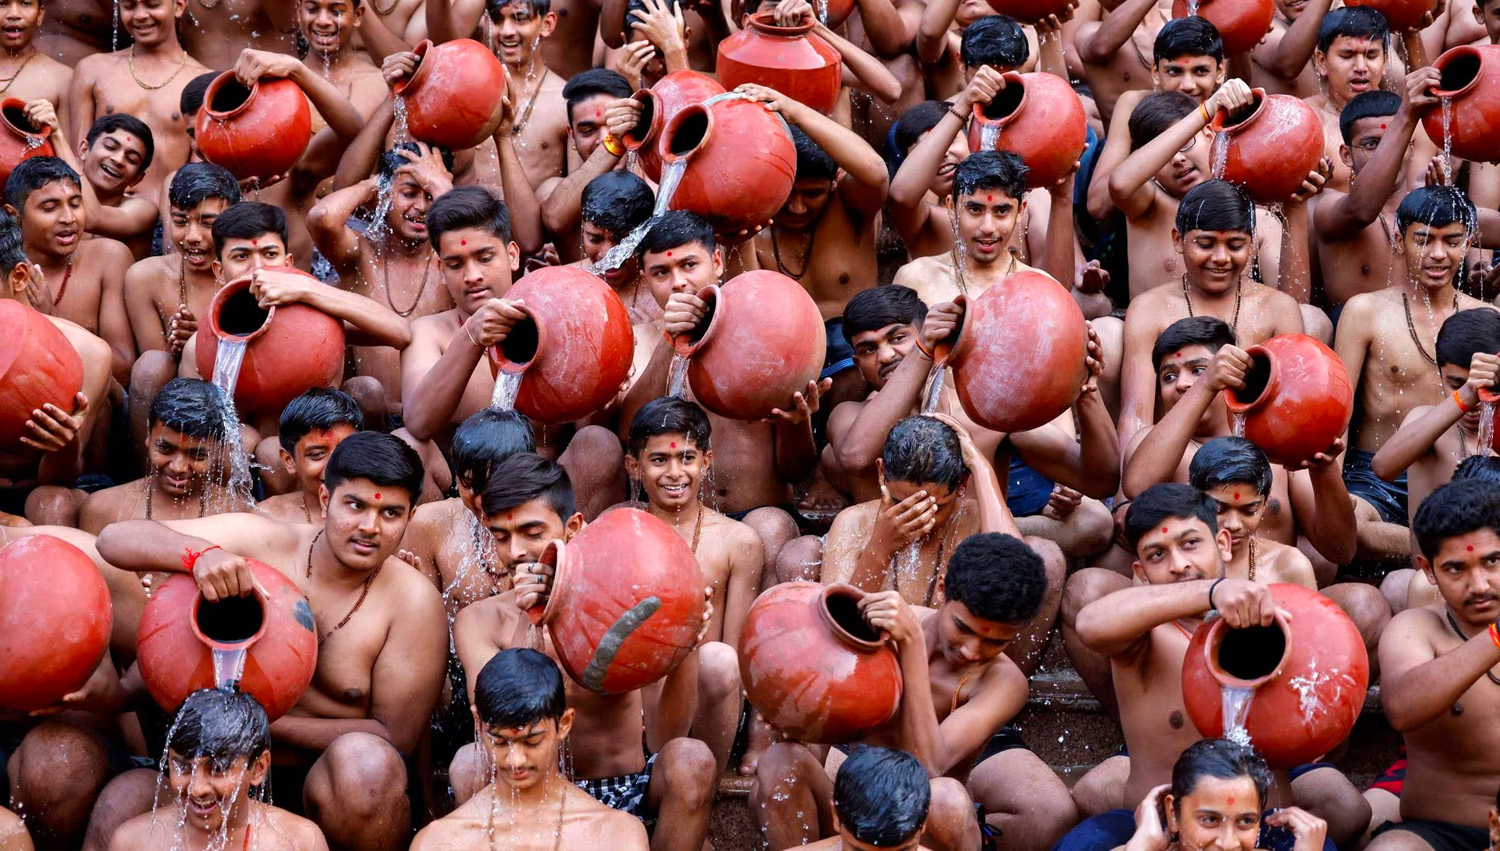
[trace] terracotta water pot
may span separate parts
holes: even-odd
[[[1253,50],[1268,33],[1274,12],[1273,0],[1202,0],[1198,5],[1197,14],[1206,19],[1219,31],[1225,54],[1243,53]],[[1172,8],[1172,18],[1187,17],[1190,13],[1187,0],[1174,0]]]
[[[630,370],[634,348],[634,337],[628,312],[620,297],[602,279],[577,267],[546,267],[529,273],[511,287],[507,298],[524,302],[520,309],[529,317],[516,325],[502,343],[488,351],[493,374],[518,373],[522,375],[514,407],[535,421],[554,424],[576,421],[597,411],[617,395]]]
[[[86,683],[107,650],[112,627],[112,606],[108,585],[96,564],[82,550],[53,536],[27,536],[0,548],[0,709],[31,711],[53,706]]]
[[[1343,363],[1334,351],[1311,336],[1299,334],[1276,336],[1246,350],[1254,362],[1241,390],[1226,390],[1226,403],[1231,424],[1237,415],[1244,414],[1243,436],[1259,446],[1274,464],[1296,464],[1330,448],[1347,427],[1352,412],[1353,388]]]
[[[1273,626],[1232,629],[1218,616],[1202,623],[1187,648],[1182,671],[1182,691],[1187,713],[1202,734],[1213,739],[1224,735],[1223,688],[1254,689],[1244,726],[1252,745],[1273,768],[1288,768],[1315,761],[1347,737],[1363,708],[1369,679],[1369,663],[1364,641],[1353,623],[1335,603],[1317,592],[1289,584],[1274,584],[1269,587],[1277,606],[1291,615],[1290,622],[1279,613]]]
[[[624,135],[620,142],[629,150],[635,151],[640,168],[654,182],[660,182],[662,158],[661,150],[667,123],[686,106],[701,104],[713,97],[725,93],[724,87],[715,79],[705,74],[689,70],[679,70],[665,75],[652,88],[638,90],[632,97],[643,105],[641,117],[636,127]]]
[[[503,66],[490,49],[473,39],[458,39],[435,46],[430,40],[421,40],[413,50],[420,60],[413,75],[398,82],[392,89],[406,104],[408,133],[413,139],[457,151],[475,146],[493,136],[503,117],[502,99],[506,91],[506,74]]]
[[[608,695],[629,693],[664,678],[695,648],[704,610],[704,581],[691,548],[668,524],[648,513],[634,508],[615,508],[600,516],[567,542],[552,541],[539,561],[555,570],[547,605],[528,611],[533,624],[547,626],[562,666],[573,680],[595,692]]]
[[[1450,102],[1450,116],[1446,133],[1443,108],[1430,109],[1422,118],[1423,127],[1431,140],[1442,149],[1448,138],[1453,157],[1482,162],[1500,162],[1500,45],[1457,46],[1442,54],[1433,64],[1441,76],[1439,87],[1431,93]]]
[[[763,11],[751,16],[746,27],[720,43],[717,61],[718,76],[724,87],[731,90],[748,83],[767,86],[825,115],[831,112],[837,103],[842,84],[842,60],[840,54],[825,40],[812,32],[815,25],[810,21],[792,26],[777,26],[774,11]]]
[[[155,589],[140,619],[137,645],[140,673],[152,696],[163,709],[173,714],[187,696],[198,689],[217,687],[233,676],[230,656],[243,651],[244,661],[238,688],[255,698],[273,721],[293,708],[312,680],[319,652],[316,625],[308,600],[291,580],[269,565],[249,559],[250,570],[268,593],[226,598],[212,604],[202,597],[191,575],[176,573]]]
[[[1392,33],[1398,34],[1408,30],[1422,30],[1423,17],[1434,11],[1435,5],[1433,0],[1347,0],[1346,6],[1368,6],[1380,12],[1387,22]]]
[[[312,386],[337,386],[343,374],[345,337],[341,321],[301,303],[262,308],[250,292],[251,279],[245,277],[222,287],[212,300],[198,334],[195,357],[201,376],[212,377],[217,355],[217,341],[243,340],[247,343],[234,397],[239,411],[278,414],[288,403]],[[313,277],[291,266],[277,270]]]
[[[16,300],[0,298],[0,446],[8,457],[27,457],[40,454],[20,442],[20,437],[31,435],[26,426],[32,412],[49,403],[72,413],[76,395],[82,389],[83,367],[80,358],[64,334],[43,314]]]
[[[1006,87],[989,103],[975,108],[968,127],[969,150],[1007,150],[1019,154],[1029,168],[1027,185],[1032,188],[1050,186],[1068,175],[1087,146],[1087,121],[1082,101],[1066,81],[1052,74],[1007,72],[1004,76]]]
[[[1077,401],[1086,373],[1088,326],[1076,303],[1066,289],[1045,274],[1027,271],[1011,274],[973,300],[960,295],[954,301],[965,309],[958,335],[938,346],[939,363],[951,368],[956,392],[964,409],[976,423],[1001,432],[1023,431],[1041,427],[1069,409]]]
[[[748,699],[768,721],[794,741],[836,744],[854,741],[889,721],[899,708],[902,692],[902,676],[896,653],[882,635],[867,625],[857,607],[865,592],[851,585],[796,581],[776,585],[759,596],[747,612],[738,647],[742,682]]]
[[[1209,125],[1216,132],[1214,162],[1220,162],[1219,145],[1227,145],[1227,153],[1223,154],[1223,180],[1242,186],[1255,201],[1265,204],[1284,203],[1299,190],[1309,173],[1317,169],[1324,153],[1322,124],[1315,111],[1302,100],[1288,95],[1268,95],[1261,89],[1253,89],[1253,105],[1233,114],[1220,109]]]
[[[1033,24],[1044,19],[1050,15],[1064,15],[1071,5],[1067,0],[987,0],[989,6],[998,14],[1005,15],[1025,24]]]
[[[781,117],[763,105],[728,92],[703,104],[685,107],[665,127],[664,170],[676,160],[687,164],[669,208],[693,211],[707,219],[719,234],[730,236],[765,226],[785,203],[790,194],[796,174],[796,154],[789,130]]]
[[[52,128],[45,126],[36,126],[25,115],[26,102],[17,98],[7,98],[0,102],[0,123],[5,128],[0,134],[0,187],[3,187],[11,171],[24,159],[36,156],[54,156],[55,152],[48,139]]]
[[[710,285],[696,294],[708,304],[708,318],[697,330],[673,340],[677,354],[688,358],[687,379],[696,401],[709,411],[733,419],[752,421],[769,416],[773,409],[789,410],[794,392],[806,392],[808,382],[816,380],[822,368],[826,350],[826,332],[816,303],[796,281],[775,271],[761,270],[745,272],[721,286]]]
[[[311,138],[311,108],[301,89],[290,79],[261,80],[247,90],[231,72],[223,72],[209,86],[196,122],[195,139],[204,158],[227,169],[239,180],[264,179],[287,174],[303,155]]]

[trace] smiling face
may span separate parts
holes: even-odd
[[[386,217],[387,224],[400,240],[410,243],[423,242],[429,239],[424,217],[432,202],[432,196],[408,173],[402,172],[395,177],[392,187],[390,208]]]
[[[1247,776],[1226,779],[1204,776],[1199,778],[1193,791],[1178,801],[1166,796],[1169,831],[1179,835],[1178,848],[1182,851],[1251,851],[1257,847],[1261,817],[1261,802],[1253,780]]]
[[[1205,293],[1215,295],[1226,293],[1232,289],[1249,263],[1254,249],[1254,240],[1252,234],[1238,230],[1205,230],[1191,229],[1185,234],[1179,234],[1174,226],[1173,233],[1174,247],[1182,256],[1189,281]]]
[[[221,442],[214,439],[189,437],[162,423],[156,423],[152,428],[147,443],[149,469],[154,477],[154,486],[163,495],[175,501],[182,501],[198,496],[206,485],[212,466],[212,459]]]
[[[590,264],[597,264],[612,249],[620,242],[621,236],[608,231],[592,222],[585,220],[580,225],[580,235],[584,255]],[[639,276],[639,264],[637,258],[632,256],[616,267],[603,272],[601,276],[610,286],[618,289],[636,280]]]
[[[1225,562],[1232,558],[1229,533],[1222,530],[1216,533],[1197,517],[1187,518],[1168,518],[1149,530],[1136,544],[1137,560],[1133,566],[1136,577],[1154,586],[1223,576]]]
[[[227,824],[242,821],[241,816],[248,812],[251,787],[264,783],[269,768],[270,754],[264,751],[253,763],[243,756],[227,760],[207,757],[189,758],[175,751],[168,751],[168,784],[183,810],[186,825],[201,831],[213,833],[223,830]]]
[[[1436,585],[1449,609],[1462,621],[1473,626],[1488,626],[1500,616],[1500,537],[1491,529],[1486,528],[1444,540],[1435,556],[1429,561],[1419,554],[1418,563]]]
[[[339,562],[349,569],[369,571],[380,566],[395,553],[409,521],[412,504],[412,496],[399,487],[378,485],[366,479],[353,479],[339,484],[331,494],[324,485],[320,490],[325,517],[324,531],[327,542]]]
[[[186,0],[120,0],[119,7],[120,22],[140,48],[156,47],[176,38],[175,24],[186,8]]]
[[[299,26],[312,51],[325,57],[330,56],[349,46],[363,17],[363,6],[356,7],[351,0],[305,0],[298,7],[297,18]]]
[[[1008,255],[1007,247],[1020,216],[1026,208],[1025,198],[1018,199],[997,188],[981,189],[955,200],[959,237],[965,248],[971,261],[977,266],[984,267],[1000,262]]]
[[[464,316],[472,315],[491,298],[504,298],[512,283],[512,273],[519,268],[519,251],[514,242],[506,242],[487,228],[472,227],[443,232],[439,240],[438,249],[444,282],[452,299]]]
[[[80,144],[83,175],[95,189],[110,195],[121,193],[138,182],[143,175],[145,143],[138,137],[122,128],[99,135],[91,146],[86,142]]]
[[[511,572],[519,565],[537,563],[552,540],[569,540],[582,526],[582,516],[576,513],[565,520],[545,499],[537,498],[486,517],[484,521],[494,540],[496,552],[503,568]]]
[[[528,3],[517,1],[505,4],[488,15],[492,42],[491,46],[500,61],[511,68],[518,68],[529,64],[541,41],[550,35],[556,23],[556,15],[550,12],[545,15],[538,14]]]
[[[1387,50],[1382,40],[1350,36],[1337,36],[1330,44],[1327,52],[1314,50],[1314,63],[1317,73],[1327,79],[1330,93],[1337,103],[1346,103],[1359,93],[1380,88],[1383,81],[1387,59]]]
[[[636,456],[626,458],[626,470],[632,478],[641,483],[650,504],[657,509],[672,512],[681,512],[697,499],[699,482],[711,463],[712,452],[701,450],[682,433],[668,433],[649,437],[642,451]]]
[[[569,735],[576,710],[565,709],[560,719],[543,719],[521,728],[487,727],[474,712],[480,741],[488,751],[489,763],[496,768],[496,778],[502,786],[518,792],[533,788],[558,772],[558,751]]]
[[[1195,134],[1157,173],[1155,180],[1164,191],[1176,198],[1182,198],[1189,190],[1208,179],[1211,173],[1209,167],[1212,148],[1210,131],[1206,129],[1203,133]]]
[[[323,482],[323,474],[334,450],[341,441],[356,432],[356,428],[352,424],[342,423],[327,429],[315,429],[310,431],[297,442],[294,455],[288,455],[284,449],[279,450],[284,468],[295,476],[300,490],[305,493],[316,494]]]
[[[1461,221],[1441,226],[1413,223],[1407,226],[1398,245],[1398,252],[1404,256],[1408,278],[1422,288],[1433,290],[1440,289],[1454,282],[1456,273],[1461,267],[1472,235]]]
[[[868,385],[877,390],[881,389],[902,361],[915,348],[919,332],[915,325],[897,323],[872,331],[864,331],[854,334],[851,342],[856,366]]]
[[[197,273],[211,273],[214,261],[212,235],[212,224],[229,204],[224,198],[206,198],[188,211],[172,206],[167,224],[167,236],[176,247],[188,269]]]

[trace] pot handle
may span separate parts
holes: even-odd
[[[932,353],[935,368],[946,368],[959,344],[964,328],[968,313],[967,306],[968,300],[965,294],[959,294],[952,299],[951,304],[958,308],[960,313],[956,330],[943,340],[936,344]]]

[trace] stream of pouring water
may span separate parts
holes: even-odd
[[[214,680],[217,688],[225,688],[233,686],[239,683],[243,677],[247,648],[244,644],[228,648],[212,648],[212,657],[214,672]]]
[[[1221,702],[1224,725],[1224,739],[1248,747],[1251,743],[1245,725],[1249,709],[1254,696],[1254,688],[1234,687],[1222,686]]]
[[[657,220],[668,211],[686,168],[687,159],[678,158],[664,164],[655,205],[651,217],[637,227],[618,244],[609,249],[599,261],[589,269],[592,274],[600,275],[618,268],[634,256],[636,249]]]
[[[215,363],[211,383],[221,391],[220,408],[224,438],[222,442],[223,450],[227,455],[229,479],[226,505],[217,507],[217,512],[240,510],[238,506],[253,505],[251,475],[249,461],[241,439],[242,427],[234,403],[234,394],[245,352],[246,341],[242,339],[220,339],[217,344]]]
[[[523,376],[520,372],[503,371],[497,376],[494,390],[492,395],[491,406],[503,411],[513,410]]]

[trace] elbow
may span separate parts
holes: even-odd
[[[426,407],[419,404],[419,399],[414,398],[408,399],[403,397],[403,410],[411,412],[405,419],[405,427],[414,439],[425,442],[435,439],[440,425],[431,415],[421,413]]]
[[[1386,447],[1375,455],[1371,462],[1371,469],[1374,474],[1383,481],[1392,482],[1404,471],[1393,463],[1386,449],[1390,447]]]
[[[1084,607],[1077,615],[1075,625],[1075,630],[1079,638],[1087,647],[1096,652],[1104,652],[1105,637],[1102,633],[1103,624],[1100,623],[1100,614],[1097,602]]]

